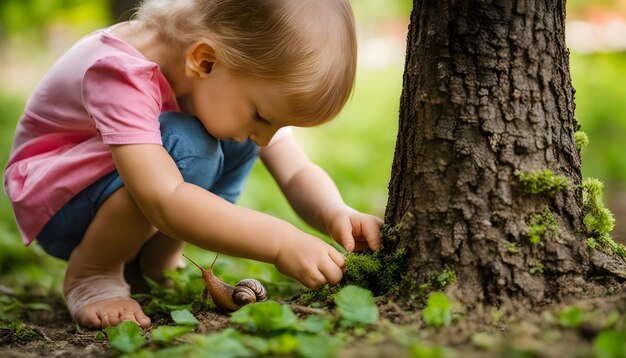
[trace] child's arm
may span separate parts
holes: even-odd
[[[382,224],[382,220],[374,216],[360,213],[345,204],[336,186],[330,177],[318,166],[311,162],[292,135],[286,135],[261,151],[261,158],[277,182],[293,208],[305,221],[317,229],[330,235],[348,251],[359,250],[368,246],[373,250],[378,250],[380,246],[380,228]]]
[[[337,284],[343,276],[344,257],[328,244],[299,230],[294,226],[282,220],[251,210],[233,205],[208,191],[189,183],[185,183],[173,160],[162,146],[151,144],[134,144],[132,145],[112,145],[111,150],[116,166],[127,188],[146,217],[152,224],[164,233],[174,238],[182,240],[205,249],[272,263],[283,273],[297,279],[307,287],[318,288],[328,283]]]

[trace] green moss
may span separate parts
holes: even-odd
[[[381,237],[383,241],[387,240],[391,241],[395,241],[402,226],[402,225],[403,224],[400,223],[393,225],[388,224],[384,224],[381,230]]]
[[[443,271],[437,272],[431,272],[427,275],[426,282],[419,287],[418,291],[418,295],[421,299],[425,298],[427,294],[431,292],[431,291],[442,290],[449,285],[455,283],[457,279],[455,272],[448,267],[445,267]]]
[[[308,290],[300,295],[300,298],[304,304],[309,305],[315,302],[329,302],[333,297],[343,286],[350,285],[354,285],[371,290],[375,296],[379,296],[384,295],[397,289],[402,281],[406,266],[408,255],[406,249],[402,248],[390,253],[380,250],[374,253],[348,253],[346,256],[346,270],[343,280],[339,285],[332,287],[326,286],[321,290],[316,291]]]
[[[589,144],[589,139],[586,133],[582,131],[578,131],[574,133],[574,137],[576,145],[576,147],[580,150]]]
[[[609,251],[625,259],[626,259],[626,248],[621,244],[615,242],[608,234],[604,234],[594,239],[598,242],[598,247]]]
[[[312,305],[315,303],[325,303],[333,300],[335,295],[339,292],[341,287],[340,285],[333,286],[325,285],[322,289],[318,290],[307,290],[300,295],[300,299],[304,305]]]
[[[597,241],[596,240],[592,238],[588,238],[586,242],[588,248],[595,249],[598,245]]]
[[[531,272],[534,274],[540,274],[544,272],[544,265],[542,263],[538,263],[532,268]]]
[[[583,219],[583,222],[587,230],[591,232],[596,232],[601,234],[605,234],[611,231],[614,226],[615,220],[612,214],[608,208],[599,208],[596,212],[587,214]]]
[[[558,225],[555,214],[547,207],[540,213],[534,213],[530,215],[529,220],[528,231],[528,235],[529,241],[533,244],[537,244],[542,237],[553,237],[559,234]]]
[[[521,190],[524,194],[531,195],[544,194],[553,195],[558,191],[566,189],[570,186],[570,182],[568,178],[564,176],[556,175],[549,169],[545,169],[535,172],[528,172],[516,171],[515,174],[519,181]]]
[[[40,336],[37,332],[20,321],[14,321],[6,324],[0,322],[0,332],[3,336],[10,337],[9,339],[21,343],[25,343],[32,340],[36,339]]]
[[[593,178],[588,178],[583,183],[581,187],[583,191],[583,209],[587,211],[594,211],[600,208],[604,207],[602,200],[602,194],[604,185],[600,180]]]
[[[626,248],[622,245],[615,242],[608,234],[614,227],[615,219],[609,209],[604,206],[602,199],[603,183],[597,179],[589,178],[583,182],[581,186],[583,193],[583,223],[587,231],[587,235],[591,237],[587,241],[587,246],[593,249],[598,248],[626,258]]]
[[[507,244],[507,252],[511,253],[515,253],[519,252],[519,248],[516,243],[510,242],[508,243]]]
[[[373,255],[369,255],[349,253],[346,257],[346,269],[345,276],[350,280],[351,284],[362,287],[368,287],[369,283],[372,279],[376,278],[381,269],[381,261]]]

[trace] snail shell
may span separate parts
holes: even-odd
[[[233,300],[236,304],[241,305],[245,305],[250,303],[257,302],[265,301],[267,298],[267,291],[263,285],[257,280],[253,279],[245,279],[237,283],[233,292]]]

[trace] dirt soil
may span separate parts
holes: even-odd
[[[626,292],[623,288],[620,293],[609,296],[583,299],[543,307],[535,311],[519,311],[514,304],[505,304],[498,308],[490,307],[478,307],[469,311],[457,306],[453,311],[454,320],[451,325],[440,329],[427,328],[420,317],[420,312],[407,312],[393,302],[379,300],[378,304],[381,317],[378,324],[368,329],[369,333],[352,335],[341,353],[340,357],[399,357],[408,356],[408,351],[397,344],[398,326],[405,333],[409,334],[411,340],[429,346],[437,345],[447,347],[449,356],[478,357],[504,357],[514,353],[526,356],[559,357],[592,356],[594,339],[604,327],[607,317],[619,313],[621,324],[626,323]],[[78,328],[72,321],[59,298],[46,300],[53,310],[28,314],[25,324],[37,333],[19,337],[15,330],[0,329],[0,357],[108,357],[113,355],[106,340],[98,337],[98,332]],[[201,322],[198,329],[200,333],[216,332],[229,327],[229,316],[211,311],[193,312]],[[576,328],[563,328],[557,324],[558,312],[566,305],[575,305],[587,313],[583,324]],[[292,301],[288,302],[298,316],[303,317],[324,311],[323,309],[306,307]],[[165,318],[152,323],[156,326],[170,323]]]

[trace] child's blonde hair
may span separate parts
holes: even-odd
[[[158,29],[162,35],[180,50],[202,39],[213,46],[218,60],[237,73],[254,75],[280,85],[295,116],[304,125],[313,125],[329,120],[336,116],[347,101],[353,87],[356,65],[356,44],[353,14],[348,0],[144,0],[138,11],[137,18],[148,25]]]

